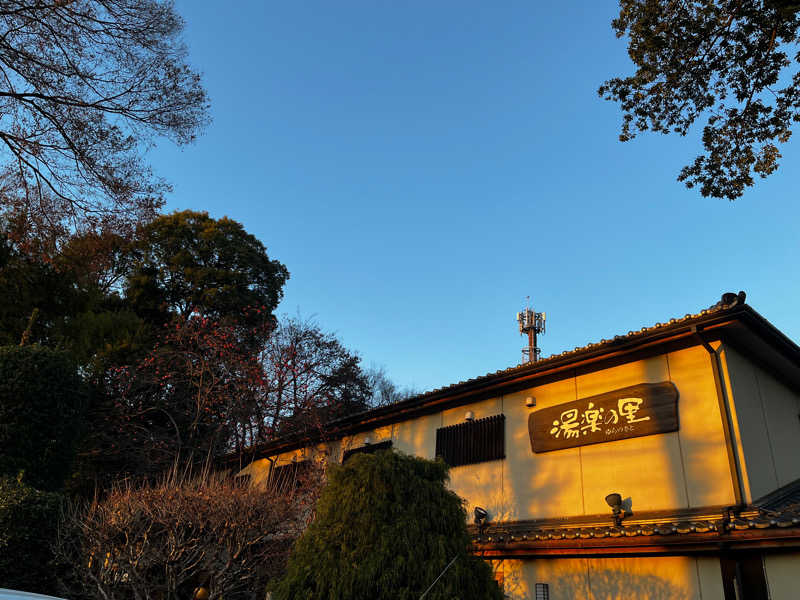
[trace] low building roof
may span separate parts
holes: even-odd
[[[726,506],[636,513],[624,519],[621,525],[615,525],[611,514],[490,524],[482,529],[471,525],[470,530],[475,551],[486,556],[505,557],[542,554],[591,554],[595,552],[606,554],[616,548],[619,553],[627,553],[707,551],[711,548],[756,546],[763,547],[800,547],[800,478],[746,506]]]
[[[226,461],[244,463],[264,457],[404,420],[553,381],[578,373],[584,373],[705,342],[723,340],[750,356],[792,388],[800,390],[800,347],[745,302],[745,292],[723,294],[720,301],[705,309],[650,326],[552,355],[536,362],[518,365],[431,390],[396,403],[349,415],[327,423],[324,434],[320,430],[306,431],[251,448],[242,455],[230,455]]]

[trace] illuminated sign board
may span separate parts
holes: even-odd
[[[677,406],[679,392],[671,381],[654,384],[641,384],[586,398],[538,410],[529,415],[529,432],[532,450],[537,453],[617,440],[675,431],[679,429]]]

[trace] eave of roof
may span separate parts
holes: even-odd
[[[510,388],[521,389],[534,386],[540,380],[548,377],[556,379],[565,373],[581,368],[588,371],[603,368],[604,364],[616,359],[624,362],[624,357],[647,348],[658,348],[672,344],[688,346],[698,340],[699,333],[709,342],[721,338],[724,331],[739,323],[758,335],[764,343],[781,355],[786,363],[800,370],[800,348],[766,319],[744,302],[744,292],[737,294],[724,294],[720,302],[695,314],[689,314],[634,331],[553,355],[536,362],[511,367],[429,391],[393,404],[346,416],[328,423],[325,434],[315,431],[289,436],[251,449],[245,453],[245,458],[252,460],[365,430],[466,403],[485,397],[490,397]],[[229,456],[229,462],[241,461],[242,456]]]
[[[596,515],[544,520],[494,523],[480,531],[475,525],[470,527],[474,552],[490,556],[514,556],[556,553],[586,554],[616,552],[668,552],[680,547],[682,551],[707,551],[711,548],[730,547],[734,545],[785,546],[800,547],[800,504],[797,500],[800,479],[746,506],[732,507],[719,506],[669,511],[657,511],[637,513],[625,519],[621,525],[615,525],[610,515]]]

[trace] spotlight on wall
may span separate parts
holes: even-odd
[[[476,506],[474,509],[474,523],[478,526],[481,534],[487,523],[488,519],[488,513],[483,507]]]
[[[531,396],[525,398],[525,405],[528,407],[535,407],[536,405],[536,398]]]
[[[475,417],[473,412],[472,411],[468,411],[465,415],[465,420],[468,421],[473,421]]]
[[[372,442],[371,437],[366,435],[363,441],[364,445],[370,445]]]
[[[193,596],[192,595],[193,600],[208,600],[209,596],[209,592],[208,589],[202,586],[200,586],[194,589]]]
[[[622,506],[622,496],[618,493],[611,493],[605,497],[606,503],[611,507],[615,525],[619,526],[624,516],[624,512]]]

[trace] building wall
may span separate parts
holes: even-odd
[[[604,499],[611,492],[619,492],[628,500],[633,511],[669,509],[734,504],[734,495],[720,412],[708,353],[699,346],[570,378],[493,398],[348,437],[325,450],[289,452],[276,457],[278,465],[309,456],[325,454],[327,460],[338,461],[343,450],[362,446],[366,437],[375,442],[391,439],[395,449],[426,458],[434,458],[437,428],[462,422],[467,411],[473,412],[476,419],[503,413],[506,417],[506,459],[451,468],[450,487],[466,501],[469,515],[476,505],[487,509],[493,521],[521,520],[610,513]],[[679,431],[536,454],[531,451],[527,419],[532,411],[641,383],[656,383],[671,380],[678,389]],[[268,462],[260,461],[249,468],[254,472],[269,467]],[[526,407],[525,398],[536,397],[536,407]]]
[[[771,600],[796,600],[800,595],[798,588],[798,574],[800,570],[800,553],[794,552],[786,554],[769,554],[764,557],[764,566]]]
[[[788,388],[760,367],[732,348],[723,346],[721,354],[724,360],[725,375],[734,418],[738,445],[743,457],[743,478],[748,502],[754,500],[800,477],[800,418],[800,396]]]
[[[310,460],[323,464],[329,461],[336,463],[340,462],[342,442],[338,440],[325,444],[320,444],[314,447],[297,449],[268,458],[256,460],[240,471],[238,475],[249,476],[252,484],[257,485],[265,485],[272,466],[278,467],[295,462]]]
[[[444,426],[459,421],[468,409],[478,418],[501,412],[506,415],[506,459],[477,465],[468,465],[451,469],[451,487],[468,501],[469,509],[476,505],[486,508],[494,521],[600,514],[609,512],[604,497],[611,492],[620,492],[630,503],[633,511],[657,510],[733,504],[735,498],[719,406],[708,353],[699,346],[563,380],[446,412],[443,416]],[[641,383],[655,383],[672,380],[678,390],[679,431],[536,454],[531,451],[527,423],[531,411]],[[536,408],[525,406],[525,397],[536,397]],[[435,426],[428,435],[435,436]]]
[[[503,413],[506,417],[505,459],[451,468],[450,487],[466,501],[469,516],[476,505],[487,509],[493,522],[603,514],[611,516],[604,499],[609,492],[618,492],[630,501],[634,515],[639,511],[730,505],[735,503],[728,451],[710,358],[704,347],[697,346],[554,382],[350,436],[326,445],[292,451],[273,457],[276,466],[305,459],[340,462],[343,451],[363,446],[367,437],[372,443],[392,439],[394,449],[426,458],[434,458],[437,428],[461,423],[469,410],[477,419]],[[657,556],[613,558],[550,558],[490,561],[509,598],[516,600],[535,600],[535,583],[548,583],[551,600],[633,598],[652,600],[724,600],[719,557],[709,556]],[[730,395],[736,427],[734,438],[745,458],[745,482],[751,500],[800,477],[800,397],[730,348],[721,347],[724,382]],[[678,388],[679,431],[536,454],[531,451],[527,419],[533,411],[637,384],[670,381]],[[797,597],[796,573],[800,570],[800,553],[765,555],[764,566],[772,600],[786,600]],[[266,458],[247,467],[254,481],[265,480],[271,464]],[[537,399],[535,408],[525,406],[528,396]]]
[[[504,592],[512,600],[535,600],[535,583],[548,584],[550,600],[573,600],[579,598],[589,600],[609,600],[623,598],[634,598],[638,600],[724,600],[719,559],[714,557],[659,556],[655,557],[617,558],[570,558],[523,560],[503,560],[502,564]]]

